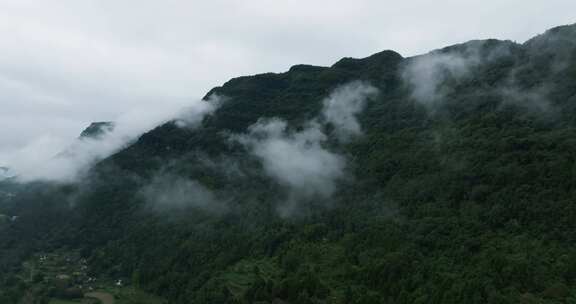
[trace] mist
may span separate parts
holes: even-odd
[[[472,67],[477,63],[476,59],[465,58],[458,54],[449,54],[431,53],[431,54],[415,57],[411,61],[403,71],[402,78],[411,90],[411,97],[416,101],[423,105],[430,107],[439,102],[444,96],[444,91],[441,85],[449,78],[460,78],[469,74]]]
[[[516,106],[533,113],[546,114],[555,114],[556,110],[549,100],[548,96],[551,88],[543,84],[532,88],[522,88],[514,82],[509,82],[509,85],[501,87],[497,89],[497,94],[502,97],[502,106]]]
[[[347,142],[356,137],[360,136],[362,133],[361,127],[357,119],[357,115],[364,109],[366,100],[371,97],[373,97],[379,93],[378,89],[359,81],[355,81],[337,88],[333,91],[328,98],[323,101],[323,107],[322,116],[326,122],[330,123],[334,128],[336,137],[343,143]]]
[[[377,89],[365,83],[355,81],[336,88],[322,101],[323,107],[321,114],[317,117],[305,123],[302,128],[296,129],[291,128],[286,121],[279,118],[262,119],[250,127],[246,134],[233,136],[233,140],[238,142],[245,146],[251,154],[260,161],[266,174],[286,190],[286,200],[278,207],[278,211],[281,216],[291,216],[299,213],[305,203],[315,199],[324,201],[330,198],[337,190],[338,183],[350,177],[347,171],[348,164],[346,158],[328,145],[329,137],[325,131],[327,123],[332,125],[336,139],[344,143],[362,135],[362,130],[357,118],[364,108],[366,101],[378,93]]]
[[[320,125],[311,122],[304,130],[297,132],[289,130],[286,122],[279,119],[271,119],[269,120],[261,120],[250,128],[248,135],[241,137],[240,141],[250,149],[251,153],[261,160],[266,174],[290,190],[291,196],[296,196],[300,198],[327,198],[334,193],[336,186],[336,181],[344,176],[345,161],[343,157],[326,149],[323,145],[327,139],[326,135],[320,130]]]
[[[176,121],[178,126],[192,128],[197,127],[205,116],[213,112],[219,105],[222,99],[217,96],[211,96],[207,101],[197,100],[189,102],[185,109],[167,106],[162,111],[155,107],[149,109],[142,108],[124,113],[115,120],[113,129],[95,138],[87,137],[68,139],[52,135],[44,135],[35,139],[22,148],[5,153],[0,154],[0,165],[9,168],[19,182],[42,181],[47,181],[68,183],[76,180],[83,174],[96,162],[111,155],[131,143],[144,133],[161,124],[172,120]],[[77,130],[79,134],[83,130]]]
[[[146,185],[139,191],[139,195],[152,210],[160,212],[169,211],[178,211],[192,208],[216,214],[224,213],[227,209],[225,204],[216,197],[216,194],[197,181],[175,175],[164,173],[160,173],[155,175],[151,182]]]
[[[476,70],[488,67],[512,55],[513,49],[521,46],[509,41],[490,41],[471,41],[465,44],[455,46],[445,49],[432,52],[428,54],[411,58],[403,68],[401,75],[405,85],[409,90],[410,97],[418,103],[424,106],[432,113],[442,106],[451,90],[459,83],[472,79]],[[527,85],[520,82],[516,76],[520,71],[512,65],[506,75],[500,80],[488,87],[479,88],[485,95],[486,91],[501,100],[501,107],[513,105],[528,111],[546,114],[554,111],[547,97],[551,88],[546,84]]]

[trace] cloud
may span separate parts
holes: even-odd
[[[466,43],[435,51],[428,54],[410,58],[402,69],[401,76],[404,82],[410,90],[411,97],[417,102],[425,106],[431,111],[436,110],[438,106],[442,105],[446,97],[455,85],[471,78],[477,70],[484,68],[493,64],[504,58],[511,56],[514,48],[520,46],[510,41],[475,40]],[[485,87],[480,89],[487,90]]]
[[[290,215],[294,213],[300,201],[314,198],[325,199],[331,196],[336,191],[336,182],[343,177],[346,163],[343,157],[326,149],[323,145],[327,138],[317,123],[311,123],[303,130],[299,132],[290,131],[286,122],[279,119],[272,119],[268,120],[262,120],[250,127],[249,134],[239,137],[238,141],[248,147],[253,155],[261,161],[266,174],[288,190],[289,196],[287,203],[280,209],[281,215]]]
[[[96,162],[116,152],[136,139],[145,132],[165,122],[175,119],[180,127],[197,127],[204,117],[212,112],[219,106],[221,98],[216,96],[212,96],[206,101],[199,100],[188,103],[186,109],[178,109],[168,106],[162,109],[150,108],[142,108],[122,114],[114,123],[114,128],[98,137],[92,138],[87,137],[77,138],[69,142],[62,138],[54,136],[42,136],[20,149],[8,153],[0,154],[0,159],[16,174],[19,181],[25,182],[39,180],[62,182],[73,182]]]
[[[342,142],[346,142],[353,138],[361,135],[361,127],[357,120],[357,115],[363,110],[367,99],[376,95],[380,92],[375,88],[359,81],[355,81],[337,88],[323,102],[324,108],[322,114],[325,121],[333,125],[337,138]]]
[[[495,89],[496,93],[497,94],[502,97],[502,102],[501,106],[510,106],[508,105],[516,106],[528,111],[541,114],[555,114],[557,109],[552,104],[550,101],[549,96],[551,89],[549,85],[542,84],[538,86],[529,88],[522,88],[517,82],[512,74],[506,82]]]
[[[478,63],[477,58],[466,58],[459,54],[433,53],[413,58],[402,72],[402,77],[411,89],[411,94],[412,98],[423,105],[430,106],[440,101],[444,96],[444,92],[441,85],[449,78],[460,78],[466,76],[470,71],[472,67]]]
[[[5,180],[8,179],[12,178],[14,176],[10,169],[5,167],[0,167],[0,182]]]
[[[198,126],[202,121],[205,116],[212,113],[225,102],[227,98],[215,94],[211,94],[205,101],[201,101],[187,106],[177,114],[174,118],[177,126],[184,128],[194,128]]]
[[[218,214],[224,213],[227,209],[225,204],[219,200],[213,192],[197,181],[174,175],[160,173],[154,176],[153,180],[139,191],[139,196],[144,199],[148,206],[157,211],[178,211],[192,208]]]
[[[279,207],[279,211],[282,216],[290,216],[301,211],[303,203],[316,199],[325,200],[329,198],[336,192],[338,182],[347,178],[346,173],[347,163],[345,157],[329,149],[327,143],[329,138],[324,131],[325,127],[324,123],[331,123],[334,128],[333,134],[343,143],[350,141],[353,137],[362,135],[361,128],[356,116],[363,110],[366,100],[379,92],[376,88],[361,82],[356,81],[344,85],[335,89],[323,102],[323,109],[319,117],[308,121],[301,130],[291,129],[285,121],[278,118],[262,119],[250,127],[247,134],[233,136],[233,140],[247,147],[251,154],[258,158],[261,162],[265,173],[287,190],[287,198],[284,204]]]

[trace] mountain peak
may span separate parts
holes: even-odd
[[[572,37],[576,36],[576,23],[573,24],[565,25],[554,27],[548,30],[543,34],[535,37],[536,38],[544,36],[570,36]]]
[[[88,138],[91,139],[97,139],[110,132],[114,130],[115,124],[112,122],[107,121],[109,122],[94,122],[90,124],[87,128],[82,131],[79,138],[82,139]]]
[[[8,178],[10,174],[9,173],[9,169],[6,167],[0,167],[0,181],[5,179]]]
[[[358,59],[358,58],[347,57],[343,58],[335,63],[332,67],[335,68],[349,68],[363,69],[370,66],[379,65],[386,65],[386,63],[396,63],[402,60],[403,58],[400,54],[394,51],[390,50],[385,50],[367,57]]]
[[[570,24],[572,25],[567,25],[555,27],[548,30],[542,34],[535,37],[525,42],[524,45],[533,51],[549,53],[558,53],[559,51],[563,51],[576,49],[576,24]]]

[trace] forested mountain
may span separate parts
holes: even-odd
[[[15,303],[35,293],[39,304],[51,290],[33,290],[34,283],[21,277],[22,263],[36,252],[75,251],[88,262],[90,276],[113,279],[164,298],[172,303],[576,303],[576,29],[573,25],[555,28],[522,44],[496,40],[471,41],[407,59],[392,51],[384,51],[362,59],[344,58],[330,67],[295,65],[289,71],[236,78],[210,91],[203,100],[211,108],[197,123],[180,118],[152,129],[125,148],[96,164],[85,176],[70,184],[39,182],[20,184],[11,180],[0,185],[14,193],[9,199],[0,197],[0,214],[18,218],[0,225],[0,303]]]

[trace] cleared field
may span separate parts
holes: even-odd
[[[81,303],[83,302],[77,301],[72,301],[57,299],[53,299],[51,300],[50,300],[49,304],[76,304]]]
[[[116,296],[116,300],[115,304],[167,304],[168,302],[164,299],[150,294],[138,289],[129,287],[127,288],[109,289],[108,291]]]
[[[115,299],[113,295],[108,293],[102,292],[91,292],[93,293],[89,293],[85,294],[85,297],[90,298],[98,299],[102,304],[113,304],[115,303]]]
[[[52,298],[48,304],[99,304],[103,303],[99,300],[94,298],[83,298],[85,299],[71,300],[53,299]]]

